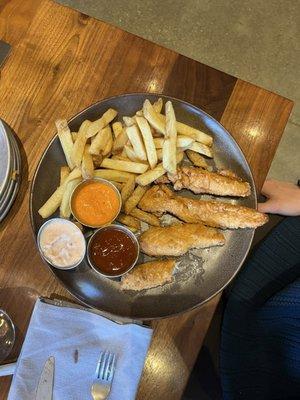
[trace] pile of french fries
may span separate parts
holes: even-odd
[[[142,109],[136,112],[135,116],[124,116],[122,121],[113,122],[117,116],[117,111],[110,108],[96,121],[85,120],[81,125],[78,132],[71,132],[66,120],[56,120],[56,126],[59,139],[64,152],[67,165],[60,168],[60,185],[46,202],[39,210],[39,214],[44,218],[48,218],[59,208],[61,218],[71,218],[70,197],[77,184],[85,179],[97,177],[111,181],[121,193],[122,201],[122,211],[117,220],[135,232],[139,230],[143,221],[152,226],[160,226],[160,221],[157,216],[143,211],[138,208],[138,203],[148,189],[150,184],[167,173],[175,175],[178,164],[186,157],[193,165],[203,168],[209,168],[205,157],[212,158],[212,137],[201,131],[176,120],[175,113],[171,102],[167,101],[165,105],[165,115],[162,114],[163,102],[161,98],[152,104],[149,100],[145,100]]]

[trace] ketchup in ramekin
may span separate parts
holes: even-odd
[[[139,254],[139,244],[134,234],[128,229],[120,225],[110,225],[99,229],[93,234],[88,243],[88,260],[92,268],[97,272],[107,277],[120,277],[134,267],[137,261]]]

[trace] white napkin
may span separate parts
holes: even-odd
[[[64,307],[59,307],[47,304],[38,300],[35,306],[14,376],[9,394],[8,400],[31,400],[35,399],[36,390],[44,364],[49,356],[55,356],[55,370],[53,400],[91,400],[90,388],[93,380],[100,351],[108,350],[115,353],[117,358],[116,367],[109,400],[134,400],[152,335],[151,329],[132,324],[120,325],[98,315],[82,310]],[[78,361],[75,362],[76,354],[78,350]]]

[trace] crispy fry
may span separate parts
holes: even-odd
[[[146,119],[142,117],[141,117],[136,116],[136,121],[137,123],[143,138],[147,156],[151,169],[152,169],[156,166],[157,162],[157,156],[155,147],[150,127]]]
[[[71,196],[76,186],[81,182],[81,178],[77,178],[67,183],[66,187],[65,188],[60,206],[60,217],[68,219],[71,216],[70,201]]]
[[[106,126],[106,127],[100,130],[100,131],[93,139],[89,150],[90,154],[98,155],[101,151],[102,155],[106,149],[107,143],[110,142],[112,134],[111,129],[109,125]]]
[[[162,98],[160,98],[155,102],[153,103],[153,107],[156,113],[161,113],[162,108],[163,106],[163,102]]]
[[[111,129],[107,129],[107,142],[102,152],[103,156],[107,156],[111,153],[113,144],[113,138]]]
[[[189,148],[189,149],[201,154],[202,154],[210,158],[213,158],[213,153],[210,147],[209,147],[204,144],[198,142],[194,142]]]
[[[140,221],[134,217],[129,215],[121,214],[119,214],[117,218],[117,221],[120,222],[128,227],[135,228],[133,229],[139,230],[141,226]]]
[[[61,143],[62,148],[65,155],[66,160],[69,167],[72,170],[75,166],[72,160],[71,155],[73,147],[73,143],[71,133],[66,120],[56,120],[55,124],[57,129],[58,136]]]
[[[73,180],[81,177],[81,170],[78,168],[74,168],[68,176],[62,185],[58,187],[50,197],[38,211],[39,214],[44,218],[46,218],[52,215],[57,209],[60,206],[62,199],[67,183]]]
[[[128,141],[128,137],[125,129],[122,129],[122,130],[118,135],[116,139],[114,141],[112,150],[113,154],[115,154],[121,151],[123,151],[122,150],[124,146]]]
[[[132,147],[128,145],[125,145],[124,148],[125,151],[127,156],[131,161],[138,162],[140,161],[137,157]]]
[[[118,160],[129,161],[133,161],[126,156],[124,156],[120,154],[115,154],[117,155],[114,155],[110,158],[113,159]],[[139,160],[134,160],[137,161]]]
[[[162,161],[163,157],[163,152],[162,148],[160,148],[156,150],[158,161]]]
[[[80,167],[81,164],[87,138],[86,137],[87,131],[91,123],[89,120],[85,120],[81,125],[79,130],[78,133],[75,143],[74,143],[71,155],[72,160],[75,166]]]
[[[123,129],[122,123],[118,121],[119,122],[115,122],[112,124],[112,128],[114,135],[114,137],[117,138],[122,131]]]
[[[121,182],[121,183],[125,182],[132,176],[134,176],[135,175],[128,172],[112,170],[113,169],[98,169],[94,171],[94,176],[112,181]]]
[[[160,222],[158,217],[152,214],[141,210],[137,208],[134,208],[130,213],[130,215],[153,226],[160,226]]]
[[[123,184],[115,181],[110,181],[120,192],[123,186]]]
[[[160,163],[152,170],[150,170],[140,175],[136,178],[136,183],[142,186],[145,186],[151,183],[166,173],[166,171],[162,163]]]
[[[138,185],[132,194],[125,203],[124,207],[126,215],[127,214],[129,214],[138,204],[148,189],[148,187],[144,186],[145,187],[139,186]]]
[[[103,160],[103,155],[101,154],[97,155],[92,155],[92,159],[94,164],[94,167],[98,168],[100,167]]]
[[[192,150],[186,150],[186,154],[189,159],[195,166],[207,169],[208,167],[208,165],[204,157],[197,153]]]
[[[164,135],[165,135],[166,132],[165,127],[165,121],[160,118],[160,114],[157,113],[148,99],[146,99],[143,105],[143,112],[144,116],[148,121],[151,126],[157,131]]]
[[[135,117],[132,117],[124,116],[123,119],[124,122],[127,127],[129,127],[133,125],[135,125]]]
[[[184,152],[179,150],[178,152],[177,150],[176,157],[176,163],[178,164],[182,161],[184,156]]]
[[[141,160],[147,161],[147,157],[144,145],[141,134],[138,129],[137,125],[133,125],[129,127],[126,127],[126,131],[128,138],[132,145],[135,153],[137,157]]]
[[[85,179],[89,179],[93,177],[94,170],[94,166],[93,159],[90,153],[89,152],[90,145],[86,145],[85,148],[82,160],[81,171],[82,169],[82,177]]]
[[[187,136],[191,137],[195,140],[208,146],[212,146],[213,140],[211,136],[201,131],[178,121],[177,120],[176,125],[177,131],[179,135]],[[165,124],[166,118],[163,114],[159,114],[155,113],[155,118],[159,120],[161,124]]]
[[[192,138],[187,136],[183,136],[179,135],[181,136],[177,136],[177,142],[176,144],[177,148],[186,149],[190,148],[190,147],[194,142],[195,140]]]
[[[102,163],[101,166],[103,168],[114,169],[120,171],[124,171],[139,174],[141,174],[147,171],[148,167],[146,164],[129,161],[118,160],[114,160],[107,158],[105,158]]]
[[[78,134],[78,132],[71,132],[71,134],[73,142],[75,142],[77,138]]]
[[[176,147],[177,139],[176,120],[174,110],[171,102],[168,100],[165,106],[166,112],[166,131],[165,138],[163,146],[163,166],[166,171],[172,174],[176,174],[176,164],[177,166],[176,157]]]
[[[102,130],[104,128],[115,118],[117,114],[116,110],[109,108],[102,116],[102,117],[95,121],[91,123],[87,132],[87,138],[92,137]]]
[[[62,166],[60,169],[60,185],[62,185],[69,174],[70,172],[70,168],[67,166]]]
[[[121,197],[124,205],[127,200],[132,194],[135,188],[135,177],[133,176],[134,177],[130,177],[126,183],[123,186],[121,190]]]

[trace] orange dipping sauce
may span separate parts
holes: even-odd
[[[116,189],[110,183],[106,183],[96,179],[92,179],[83,182],[77,187],[73,193],[71,201],[71,206],[72,212],[76,219],[84,225],[92,227],[99,227],[110,223],[116,218],[120,210],[121,204],[120,198]]]

